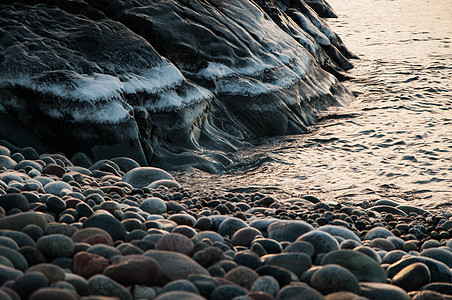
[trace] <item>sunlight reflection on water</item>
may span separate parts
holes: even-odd
[[[348,48],[361,57],[350,74],[356,78],[345,84],[352,90],[359,93],[359,97],[351,104],[322,114],[323,118],[308,134],[270,139],[260,146],[239,152],[233,157],[237,163],[233,171],[220,175],[211,175],[199,171],[177,174],[177,179],[185,186],[195,186],[201,189],[241,190],[268,192],[284,197],[290,197],[311,194],[330,201],[353,202],[371,201],[386,198],[401,202],[406,200],[426,208],[452,208],[452,145],[452,51],[450,47],[452,36],[452,0],[420,0],[415,2],[406,0],[329,0],[340,19],[331,19],[327,22],[342,37]]]

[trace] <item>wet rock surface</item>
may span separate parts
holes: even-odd
[[[57,1],[18,0],[1,2],[0,76],[0,137],[21,147],[31,146],[36,150],[32,157],[26,150],[27,160],[45,151],[61,151],[70,156],[76,155],[86,167],[90,159],[118,158],[118,162],[96,169],[97,177],[121,164],[129,166],[112,173],[129,172],[130,165],[119,157],[131,157],[142,166],[152,165],[171,170],[192,166],[212,172],[224,170],[232,162],[223,154],[241,148],[256,137],[302,133],[315,121],[317,112],[331,106],[346,103],[353,96],[335,79],[344,77],[343,71],[352,67],[347,58],[354,57],[321,17],[334,17],[330,7],[323,1],[250,1],[246,0],[222,1],[153,1],[151,6],[145,2],[132,0],[107,3],[95,0]],[[44,173],[60,176],[64,173],[57,161],[45,167]],[[19,163],[0,152],[0,166],[14,168]]]

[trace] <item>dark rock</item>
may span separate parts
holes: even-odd
[[[140,188],[145,187],[155,181],[163,179],[175,180],[170,174],[163,170],[158,168],[150,167],[138,167],[140,168],[135,168],[127,172],[123,177],[123,181],[129,183],[135,188]]]
[[[313,245],[311,243],[303,241],[297,241],[292,243],[283,250],[284,253],[294,253],[301,252],[306,254],[310,257],[313,257],[315,253],[315,249]]]
[[[292,272],[298,276],[302,274],[312,266],[311,260],[309,256],[303,253],[284,253],[282,254],[268,255],[261,258],[264,262],[264,264],[269,265],[275,265],[286,269]]]
[[[444,249],[438,248],[429,248],[424,250],[419,254],[422,256],[431,258],[440,261],[444,263],[450,268],[452,267],[452,252]]]
[[[207,299],[195,293],[187,291],[168,291],[170,292],[165,292],[161,294],[160,294],[155,298],[153,299],[158,300],[203,300]]]
[[[437,292],[442,294],[452,296],[452,283],[445,283],[447,282],[437,283],[433,282],[433,283],[428,284],[419,289],[422,291],[424,291],[424,290]]]
[[[319,231],[310,231],[298,237],[296,241],[305,241],[310,243],[314,246],[316,254],[323,253],[327,253],[335,250],[339,250],[339,244],[336,239],[327,232]]]
[[[242,220],[238,218],[233,217],[229,217],[222,221],[218,229],[218,233],[223,236],[227,236],[232,237],[234,233],[240,229],[247,227],[249,225]]]
[[[375,300],[383,300],[392,299],[409,300],[410,298],[408,294],[404,290],[399,287],[392,285],[384,283],[366,282],[360,282],[361,291],[361,295],[370,299]]]
[[[406,256],[397,262],[389,266],[387,270],[387,277],[392,278],[403,269],[409,265],[413,264],[418,262],[423,263],[429,268],[431,276],[431,282],[451,282],[452,274],[448,266],[441,262],[431,258],[419,256]]]
[[[344,267],[354,274],[359,281],[378,282],[386,282],[387,278],[386,273],[380,265],[380,264],[368,256],[364,254],[357,251],[345,250],[339,250],[328,253],[322,260],[322,265],[332,264],[336,264]]]
[[[28,299],[32,293],[41,288],[47,287],[49,283],[46,277],[42,273],[36,272],[29,272],[20,277],[16,279],[11,288],[18,293],[21,299]]]
[[[184,279],[179,279],[181,280],[176,280],[169,283],[165,285],[162,289],[161,293],[164,293],[170,291],[186,291],[191,292],[196,294],[200,294],[198,290],[194,284],[188,280]]]
[[[204,267],[208,267],[220,260],[224,259],[224,254],[222,250],[217,247],[208,247],[195,253],[192,258],[195,261]]]
[[[259,267],[256,271],[260,276],[268,275],[274,277],[278,282],[280,287],[283,287],[291,283],[292,279],[291,273],[287,270],[281,267],[272,265],[266,265]]]
[[[46,263],[42,263],[33,266],[29,268],[26,272],[26,273],[33,272],[38,272],[43,274],[47,279],[50,284],[54,282],[61,281],[65,279],[65,272],[62,268],[57,266],[53,264]]]
[[[211,299],[226,300],[231,300],[235,297],[247,294],[247,290],[241,287],[233,285],[222,285],[214,290],[211,295]]]
[[[28,263],[22,254],[18,251],[16,251],[10,248],[2,246],[0,246],[0,256],[4,256],[5,257],[12,263],[13,263],[15,268],[25,272],[28,267]]]
[[[286,241],[293,242],[300,236],[315,229],[309,224],[303,221],[279,221],[273,223],[268,226],[267,230],[269,238],[274,239],[278,241]]]
[[[76,274],[67,273],[66,276],[65,281],[71,284],[76,290],[78,295],[83,296],[87,296],[89,293],[89,286],[88,281],[84,278]]]
[[[23,275],[23,272],[12,267],[5,266],[0,264],[0,284],[2,285],[6,282],[10,280],[14,280],[18,278]]]
[[[108,277],[104,275],[93,275],[88,281],[91,294],[96,295],[100,295],[120,298],[122,300],[132,300],[133,298],[129,290],[123,286]]]
[[[239,285],[247,289],[248,290],[250,290],[254,282],[259,278],[259,274],[253,270],[247,267],[243,266],[239,266],[239,267],[233,269],[226,273],[224,277],[224,279]]]
[[[310,281],[310,285],[318,291],[325,295],[336,292],[341,291],[346,291],[358,294],[360,293],[360,287],[357,278],[349,271],[345,268],[341,266],[333,264],[329,264],[324,266],[313,273]]]
[[[76,300],[77,298],[74,294],[66,290],[58,288],[49,287],[47,288],[42,288],[33,293],[29,299],[30,300],[45,300],[49,299],[68,300]]]
[[[263,246],[266,252],[270,254],[274,254],[281,253],[283,250],[281,243],[273,239],[267,238],[257,238],[253,240],[253,244],[255,244],[257,243]]]
[[[317,230],[326,232],[333,236],[339,236],[345,239],[350,239],[355,241],[361,243],[360,239],[354,232],[349,229],[345,228],[341,226],[330,225],[326,225],[318,228]]]
[[[231,239],[231,243],[235,246],[244,246],[248,247],[255,238],[262,235],[262,233],[258,230],[252,227],[246,227],[240,229],[234,233]]]
[[[104,257],[100,255],[95,254],[82,251],[76,254],[73,258],[73,269],[72,267],[73,272],[87,279],[96,274],[101,274],[104,270],[109,264],[109,261]]]
[[[0,205],[5,211],[7,214],[11,209],[15,208],[19,209],[24,212],[28,210],[29,209],[29,205],[27,199],[24,195],[20,194],[8,194],[6,195],[0,195]]]
[[[74,244],[71,238],[61,234],[52,234],[41,237],[36,244],[37,249],[47,257],[50,258],[65,257],[69,257],[73,255],[74,249]]]
[[[110,246],[102,244],[96,244],[88,249],[87,252],[100,255],[110,260],[112,258],[115,256],[119,256],[122,254],[121,253],[117,248]]]
[[[276,298],[278,300],[289,300],[302,299],[319,300],[323,300],[325,299],[322,294],[315,290],[305,283],[295,283],[286,286],[281,289],[278,294]]]
[[[94,227],[87,227],[89,228],[84,228],[74,233],[71,237],[71,239],[75,242],[73,243],[82,242],[87,242],[87,241],[93,244],[93,245],[96,244],[96,240],[99,241],[104,241],[100,243],[104,243],[107,245],[113,245],[113,241],[109,233],[106,231],[100,228]],[[97,237],[100,236],[104,237],[104,239],[101,239]],[[89,238],[94,237],[96,238],[91,239]]]
[[[246,250],[242,251],[239,251],[235,253],[233,259],[237,264],[248,267],[252,269],[256,269],[262,265],[262,263],[258,255],[252,251]]]
[[[144,254],[156,260],[159,264],[163,274],[170,280],[183,279],[187,279],[189,275],[196,274],[205,275],[209,275],[208,271],[189,257],[183,254],[175,252],[164,251],[156,250],[149,250]]]
[[[264,292],[269,294],[275,297],[279,291],[279,284],[277,280],[273,277],[272,276],[264,275],[265,276],[260,276],[253,284],[250,290],[252,292]]]
[[[149,198],[144,200],[140,205],[139,207],[144,211],[151,214],[161,214],[166,212],[167,210],[167,206],[163,200],[159,198],[153,197],[154,198]]]
[[[117,282],[125,286],[136,284],[142,284],[151,286],[155,284],[159,277],[161,272],[158,263],[152,258],[141,255],[128,255],[117,262],[107,267],[103,272],[103,274],[111,278]]]
[[[47,262],[47,260],[43,253],[36,248],[31,246],[23,246],[25,247],[21,247],[19,251],[24,257],[27,261],[29,266],[32,266],[38,264]]]
[[[402,288],[408,292],[418,290],[422,287],[427,284],[431,282],[431,277],[429,269],[424,263],[414,263],[407,266],[397,273],[392,279],[391,283]]]
[[[188,280],[194,284],[198,290],[200,294],[208,299],[210,299],[210,297],[213,291],[220,286],[220,283],[215,279],[205,275],[189,275]]]
[[[161,250],[172,251],[182,253],[188,255],[192,253],[194,245],[192,241],[187,237],[183,235],[176,233],[169,233],[171,234],[164,235],[157,243],[155,247],[156,250]]]
[[[113,240],[126,240],[127,233],[123,225],[114,217],[110,214],[104,211],[97,211],[83,223],[83,228],[96,227],[104,230],[109,233],[109,234]]]

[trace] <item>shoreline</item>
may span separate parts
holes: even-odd
[[[76,166],[62,154],[38,154],[31,148],[11,149],[1,145],[0,198],[0,295],[5,299],[48,299],[52,297],[63,299],[160,299],[299,299],[300,295],[313,299],[410,299],[426,299],[434,295],[448,299],[451,290],[452,271],[452,222],[447,214],[443,216],[412,206],[400,205],[390,200],[379,200],[373,205],[351,206],[325,203],[313,196],[295,199],[277,199],[262,193],[225,193],[182,188],[169,173],[157,168],[141,167],[131,159],[121,158],[96,162],[89,167]],[[89,162],[79,155],[73,161],[82,164]]]

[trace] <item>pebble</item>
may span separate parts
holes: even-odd
[[[259,278],[259,274],[250,268],[244,266],[240,266],[228,271],[224,277],[224,279],[237,284],[247,289],[248,290],[250,290],[254,282]]]
[[[220,286],[220,283],[215,279],[205,275],[189,275],[188,280],[194,284],[198,290],[200,295],[204,296],[205,298],[209,299],[213,291]]]
[[[238,218],[232,217],[228,217],[230,218],[227,218],[221,222],[218,228],[218,233],[223,236],[225,236],[232,237],[234,233],[240,229],[250,226],[242,220]]]
[[[97,211],[91,216],[83,223],[83,228],[96,227],[104,230],[109,233],[109,234],[114,241],[119,240],[126,240],[127,232],[123,225],[114,217],[109,213],[102,210]]]
[[[104,296],[117,297],[121,300],[133,300],[132,294],[130,292],[127,288],[121,285],[108,277],[104,275],[93,275],[88,281],[90,293],[94,295],[100,295]]]
[[[339,265],[329,264],[325,265],[314,272],[310,280],[310,285],[318,291],[325,295],[336,292],[341,291],[346,291],[358,294],[360,293],[360,288],[358,280],[350,271],[343,267]]]
[[[38,272],[43,274],[47,279],[49,283],[51,283],[64,280],[65,278],[65,271],[61,268],[55,265],[56,264],[46,263],[42,263],[33,266],[29,268],[26,272],[26,273],[31,272]]]
[[[146,285],[151,286],[157,283],[161,272],[159,265],[153,258],[142,255],[129,255],[122,258],[117,262],[107,267],[102,273],[119,283],[125,286],[129,286],[135,284]]]
[[[21,299],[28,299],[32,293],[41,288],[47,287],[49,283],[46,277],[42,273],[38,272],[30,272],[23,275],[15,280],[11,287],[19,295]]]
[[[438,248],[429,248],[424,250],[419,254],[422,256],[431,258],[440,261],[444,263],[450,268],[452,268],[452,252],[444,249]]]
[[[264,275],[256,279],[251,287],[250,291],[253,292],[264,292],[276,297],[277,293],[279,292],[280,288],[278,281],[273,277],[272,276]]]
[[[186,255],[180,253],[174,252],[165,251],[157,250],[149,250],[144,254],[154,259],[158,262],[163,273],[169,280],[183,279],[187,279],[189,275],[197,274],[204,275],[209,275],[208,271],[203,267],[196,262],[191,258]]]
[[[278,221],[270,224],[267,229],[269,239],[270,238],[279,241],[284,241],[293,242],[300,236],[315,229],[309,224],[303,221]]]
[[[123,181],[131,185],[135,188],[141,188],[146,187],[153,182],[163,179],[171,180],[175,181],[175,179],[167,172],[161,169],[152,167],[137,167],[127,172],[122,178]]]
[[[452,283],[446,283],[444,282],[440,283],[436,283],[434,282],[423,286],[420,290],[427,290],[436,292],[440,293],[444,295],[452,296]]]
[[[311,243],[314,247],[316,254],[323,253],[328,253],[332,251],[340,249],[338,241],[331,235],[327,232],[315,230],[316,231],[311,231],[304,234],[298,237],[296,241],[303,241]]]
[[[177,252],[188,255],[192,253],[194,246],[193,241],[184,235],[176,233],[172,233],[165,235],[161,238],[160,238],[155,247],[156,250],[163,250]]]
[[[74,244],[71,238],[61,234],[51,234],[42,237],[37,241],[36,246],[38,250],[50,259],[54,258],[63,257],[71,257],[74,251]]]
[[[181,186],[178,182],[174,180],[165,179],[162,179],[154,181],[147,186],[147,187],[151,189],[155,189],[161,186],[164,186],[170,188],[180,189],[181,187]]]
[[[323,300],[325,299],[322,294],[305,283],[296,283],[288,285],[282,288],[279,292],[276,298],[278,300],[289,300],[302,299],[319,300]]]
[[[163,287],[161,292],[164,293],[170,291],[186,291],[191,292],[196,294],[200,294],[198,290],[194,284],[188,280],[184,279],[179,279],[181,280],[176,280],[171,282],[167,284]]]
[[[306,254],[310,257],[312,258],[313,257],[315,253],[315,249],[314,247],[311,243],[303,241],[295,241],[285,248],[284,248],[283,252],[288,253],[294,253],[301,252]]]
[[[340,292],[336,292],[326,295],[325,298],[327,300],[369,300],[369,298],[361,296],[358,295],[351,292],[347,292],[341,291]]]
[[[214,290],[211,295],[211,299],[220,300],[231,300],[235,297],[247,294],[247,290],[241,287],[233,285],[222,285]]]
[[[77,297],[70,292],[66,290],[59,288],[45,287],[47,288],[42,288],[33,293],[29,299],[30,300],[46,300],[50,299],[67,300],[77,300]]]
[[[257,254],[252,251],[246,250],[242,250],[244,251],[239,251],[234,254],[233,259],[238,265],[246,266],[252,269],[257,269],[258,267],[262,266],[262,263],[259,256]]]
[[[2,285],[6,282],[10,280],[15,280],[24,274],[23,273],[23,272],[12,267],[1,265],[0,266],[0,285]]]
[[[448,266],[442,262],[431,258],[420,256],[406,256],[397,262],[389,266],[387,270],[387,274],[389,278],[392,278],[403,269],[409,265],[413,264],[418,262],[423,263],[429,268],[431,276],[431,282],[451,282],[452,278],[452,274]]]
[[[14,267],[24,272],[25,272],[28,267],[28,263],[24,256],[18,251],[16,251],[10,248],[2,246],[0,246],[0,255],[5,257],[6,258],[12,263],[13,263]]]
[[[82,251],[76,254],[73,258],[73,269],[72,267],[73,272],[87,279],[96,274],[101,274],[108,265],[109,267],[109,261],[104,257],[100,255],[86,252]]]
[[[152,198],[145,199],[139,206],[140,209],[148,213],[153,214],[161,214],[166,212],[167,211],[167,207],[165,203],[162,199],[154,197],[150,197]]]
[[[94,244],[95,240],[98,240],[107,245],[113,245],[113,240],[108,232],[100,228],[94,227],[87,227],[89,228],[84,228],[79,230],[72,235],[71,234],[71,239],[72,239],[74,243],[91,241],[89,242],[93,242],[89,244],[95,245]],[[98,236],[100,236],[105,237],[102,239],[98,238]],[[92,237],[97,237],[94,239],[89,239]]]
[[[5,211],[7,214],[11,209],[15,208],[18,209],[23,212],[29,210],[29,206],[27,198],[22,194],[18,193],[13,193],[11,194],[1,195],[0,198],[0,205]]]
[[[246,227],[238,230],[232,235],[231,242],[234,246],[242,246],[249,247],[254,239],[257,237],[261,237],[262,233],[258,230],[256,228],[250,227]]]
[[[307,254],[301,253],[284,253],[282,254],[268,255],[261,258],[264,262],[264,264],[269,265],[275,265],[286,269],[292,272],[298,276],[300,276],[313,265],[310,258]]]
[[[384,283],[366,282],[360,282],[361,291],[361,295],[370,299],[375,300],[386,300],[390,299],[405,300],[409,300],[410,296],[401,288],[393,285]]]
[[[387,278],[386,273],[379,263],[374,260],[368,256],[360,252],[351,250],[338,250],[329,253],[324,257],[321,263],[322,265],[333,264],[337,264],[344,267],[354,274],[359,281],[376,282],[385,283]]]
[[[38,226],[43,229],[47,226],[48,222],[43,214],[34,212],[27,211],[27,212],[20,213],[0,218],[0,230],[3,229],[12,230],[16,230],[20,231],[21,230],[28,225],[33,224]]]
[[[418,290],[425,285],[431,282],[431,275],[428,266],[423,263],[417,262],[419,263],[414,263],[407,266],[398,272],[391,280],[391,284],[398,286],[402,288],[408,292]]]
[[[206,248],[201,250],[197,252],[192,256],[193,260],[200,264],[202,266],[206,268],[221,260],[225,258],[223,251],[217,247],[208,247]]]
[[[205,300],[207,299],[203,297],[195,293],[194,293],[187,291],[169,291],[171,292],[166,292],[159,295],[155,298],[153,299],[158,300]]]
[[[320,226],[317,230],[326,232],[333,236],[339,236],[345,239],[350,239],[355,241],[361,243],[360,239],[354,232],[349,229],[345,228],[341,226],[329,225]]]
[[[73,187],[68,183],[63,181],[54,181],[56,182],[51,182],[47,183],[44,187],[45,192],[51,194],[58,196],[62,195],[63,191],[67,190],[67,191],[71,192],[73,191]]]
[[[365,240],[372,240],[376,238],[386,238],[392,236],[394,236],[394,234],[387,229],[383,227],[376,227],[368,231],[364,237]]]

